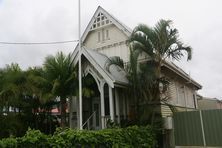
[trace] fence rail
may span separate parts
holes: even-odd
[[[174,123],[174,127],[175,145],[180,146],[222,146],[222,110],[201,110],[203,111],[199,111],[179,112],[175,113],[173,119]]]

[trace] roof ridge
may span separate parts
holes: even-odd
[[[123,23],[113,15],[104,9],[103,7],[99,6],[97,7],[99,7],[108,14],[121,25],[123,26],[121,27],[125,27],[123,28],[127,29],[128,32],[132,33],[132,29]]]
[[[91,31],[91,27],[93,24],[96,17],[97,13],[102,12],[111,22],[112,20],[112,24],[113,24],[118,28],[123,31],[123,32],[126,36],[130,36],[131,32],[132,34],[132,29],[131,29],[127,26],[121,22],[108,12],[103,8],[100,6],[98,6],[92,17],[89,22],[81,37],[81,41],[83,42],[85,40],[88,33],[89,32]]]

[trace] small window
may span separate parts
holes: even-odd
[[[111,23],[111,21],[107,19],[107,17],[103,15],[105,14],[99,13],[95,19],[92,27],[91,30],[99,28],[105,25],[107,25]],[[108,39],[107,38],[107,35],[105,34],[107,34],[105,30],[104,35],[104,40]],[[101,32],[102,33],[101,36],[101,41],[103,38],[102,37],[103,33]]]
[[[106,30],[106,39],[109,39],[109,30]]]
[[[103,28],[102,31],[102,41],[105,41],[105,32]]]
[[[98,42],[100,42],[101,38],[100,32],[98,32]]]
[[[194,106],[195,110],[197,107],[196,100],[196,96],[197,95],[193,94],[193,98]]]

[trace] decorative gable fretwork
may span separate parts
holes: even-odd
[[[93,30],[99,28],[103,26],[108,25],[112,23],[113,22],[109,20],[104,14],[100,12],[101,13],[98,13],[97,17],[95,19],[93,24],[90,29],[91,30]]]

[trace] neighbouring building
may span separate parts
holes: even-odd
[[[106,122],[110,119],[118,123],[124,120],[130,119],[133,113],[132,108],[133,105],[129,98],[126,88],[128,84],[128,81],[126,77],[126,72],[121,68],[115,65],[111,65],[108,70],[106,64],[108,57],[115,56],[121,57],[125,63],[129,62],[129,49],[126,43],[127,40],[131,34],[132,30],[126,26],[101,7],[99,6],[90,21],[81,38],[82,42],[82,48],[80,53],[77,46],[73,53],[74,63],[78,67],[78,56],[81,52],[82,69],[83,77],[88,77],[94,80],[94,85],[91,85],[95,92],[94,97],[88,98],[83,98],[83,123],[85,128],[92,129],[101,129],[106,128]],[[181,69],[171,62],[166,62],[162,67],[162,74],[170,79],[169,93],[170,97],[169,103],[173,105],[179,111],[186,111],[195,110],[197,107],[197,103],[196,94],[197,90],[201,89],[201,85],[195,81]],[[77,121],[79,116],[78,109],[78,100],[75,96],[71,101],[70,106],[70,123],[71,127],[79,126]],[[164,104],[160,106],[161,113],[164,118],[172,115],[172,112],[169,107]]]
[[[197,95],[198,108],[202,110],[218,109],[222,109],[222,101],[216,98],[202,97],[204,96]]]

